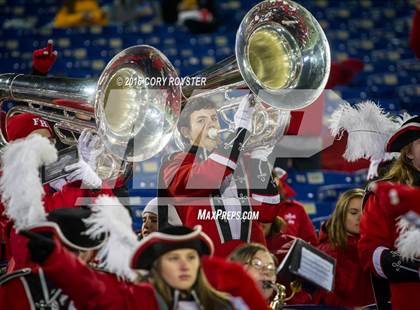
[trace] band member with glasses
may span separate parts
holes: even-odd
[[[233,251],[229,257],[229,260],[241,263],[257,284],[258,287],[265,298],[268,305],[274,296],[274,287],[276,280],[276,270],[277,268],[274,256],[269,252],[267,248],[260,244],[251,243],[239,247]]]
[[[277,213],[280,199],[276,186],[271,177],[271,169],[266,161],[274,146],[263,146],[250,151],[249,155],[243,154],[243,145],[248,138],[252,127],[252,118],[255,110],[249,97],[245,95],[234,117],[235,132],[222,142],[219,136],[210,134],[213,131],[217,131],[220,127],[215,103],[207,98],[201,97],[190,100],[184,108],[178,123],[178,128],[184,143],[188,149],[171,155],[163,161],[160,172],[159,181],[159,230],[168,225],[167,205],[174,205],[184,225],[191,227],[201,225],[204,231],[208,234],[215,244],[215,255],[225,257],[240,244],[251,242],[265,243],[264,235],[260,222],[272,222]],[[249,215],[251,211],[258,211],[258,219],[252,219]],[[219,212],[220,217],[213,216]]]

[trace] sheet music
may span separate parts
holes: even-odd
[[[293,243],[286,255],[281,262],[277,269],[277,273],[278,273],[284,268],[285,268],[286,261],[287,263],[290,255],[291,256],[292,249],[293,249],[298,239],[295,239],[293,242]]]
[[[302,252],[300,264],[298,271],[297,269],[298,274],[305,278],[314,282],[329,291],[331,291],[333,287],[334,273],[334,264],[326,260],[305,248],[302,248]]]

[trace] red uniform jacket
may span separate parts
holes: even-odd
[[[330,243],[325,226],[322,226],[320,234],[320,243],[318,247],[322,251],[336,259],[336,269],[335,276],[334,291],[329,293],[325,291],[320,291],[315,298],[316,302],[331,306],[342,307],[359,307],[375,303],[372,289],[370,275],[362,269],[362,266],[359,260],[357,245],[360,236],[349,236],[347,239],[347,248],[336,248]]]
[[[384,247],[395,251],[395,241],[398,236],[396,224],[397,217],[406,213],[410,210],[420,213],[420,203],[414,203],[420,201],[419,191],[393,183],[385,182],[379,182],[375,185],[382,188],[385,195],[379,195],[371,192],[364,206],[360,224],[360,231],[361,237],[358,245],[360,261],[365,271],[369,271],[383,277],[381,270],[380,258],[373,254],[378,247]],[[393,310],[411,310],[420,309],[420,298],[413,298],[420,293],[420,282],[404,282],[396,283],[390,282],[391,294],[391,301]],[[405,193],[405,199],[394,205],[390,203],[388,195],[391,189],[398,192]]]
[[[73,301],[77,310],[90,309],[108,309],[112,310],[137,309],[146,309],[157,310],[158,308],[153,287],[148,284],[134,284],[121,281],[113,274],[103,272],[91,269],[88,267],[74,255],[63,248],[60,242],[55,242],[56,246],[53,252],[50,256],[42,265],[43,269],[48,277],[69,296]]]
[[[65,184],[61,190],[62,191],[54,192],[53,190],[48,184],[44,185],[45,195],[43,199],[45,210],[48,213],[57,208],[73,208],[78,202],[78,198],[88,197],[91,198],[96,197],[101,194],[106,194],[112,196],[113,194],[111,189],[105,189],[95,192],[91,190],[81,188],[81,181]],[[28,267],[35,267],[36,265],[30,262],[27,249],[27,238],[21,236],[16,233],[13,227],[13,223],[5,216],[1,218],[3,230],[2,235],[6,242],[6,247],[9,257],[8,272]],[[0,213],[2,214],[4,210],[4,206],[0,202]]]
[[[286,229],[285,234],[291,235],[299,238],[315,246],[318,244],[318,238],[314,227],[312,223],[302,204],[297,201],[293,200],[285,200],[280,203],[280,209],[278,215],[286,221],[287,225]]]
[[[203,270],[210,284],[219,291],[226,292],[233,296],[241,297],[250,309],[268,309],[268,306],[265,301],[254,280],[253,280],[239,263],[229,262],[222,258],[216,257],[202,257]]]
[[[52,284],[45,276],[41,269],[32,270],[29,268],[25,268],[14,272],[3,275],[0,279],[0,309],[17,310],[38,309],[40,305],[44,305],[48,308],[55,309],[69,309],[72,302],[67,295],[63,294],[63,292]]]
[[[72,299],[77,309],[114,309],[118,310],[131,309],[158,309],[154,288],[148,283],[136,284],[121,281],[113,274],[90,269],[75,256],[62,247],[60,243],[56,241],[56,246],[52,254],[42,265],[46,275]],[[213,258],[202,258],[203,268],[210,282],[214,287],[237,297],[241,297],[248,305],[251,310],[267,309],[265,302],[252,279],[246,273],[244,269],[236,264]]]
[[[237,246],[246,242],[257,242],[265,245],[264,233],[259,222],[272,222],[277,214],[278,210],[280,197],[275,186],[267,191],[259,189],[254,191],[256,174],[251,180],[247,175],[248,171],[243,170],[244,165],[250,162],[249,158],[240,158],[239,163],[234,162],[227,158],[214,152],[207,158],[204,149],[194,149],[188,153],[178,153],[171,156],[167,161],[162,164],[160,176],[163,195],[168,198],[167,204],[174,204],[183,224],[190,227],[201,224],[204,232],[213,240],[215,247],[215,255],[225,257],[231,253]],[[226,207],[226,203],[221,201],[222,191],[232,197],[236,195],[240,197],[235,206]],[[223,207],[233,213],[224,213],[230,217],[217,219],[210,217],[200,218],[200,214],[212,214],[218,210],[222,211]],[[240,217],[243,211],[258,211],[258,221]],[[265,174],[265,182],[270,184],[271,170]],[[237,233],[240,229],[240,236],[234,236],[232,225],[236,225]]]

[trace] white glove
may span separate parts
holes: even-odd
[[[370,162],[370,164],[367,176],[367,180],[371,180],[378,176],[378,170],[379,164],[380,164],[382,160],[372,159]]]
[[[252,95],[246,95],[242,100],[234,116],[235,129],[237,129],[241,127],[246,129],[249,131],[253,130],[252,129],[252,123],[253,115],[255,111],[255,107],[251,105],[252,99],[251,101]]]
[[[259,146],[252,150],[250,155],[252,159],[258,159],[262,161],[268,161],[268,158],[269,156],[272,152],[274,148],[274,146]]]
[[[79,162],[71,165],[69,165],[64,168],[66,172],[70,172],[70,174],[66,176],[66,181],[71,182],[81,180],[83,185],[88,188],[100,188],[102,185],[102,181],[93,169],[84,161],[80,158]]]
[[[93,133],[90,130],[86,129],[82,131],[82,132],[78,140],[78,150],[79,156],[95,170],[96,170],[96,165],[98,156],[103,152],[104,147],[102,144],[98,149],[97,146],[99,140],[99,136]]]

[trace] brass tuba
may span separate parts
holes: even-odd
[[[15,106],[8,111],[6,118],[16,113],[30,112],[54,123],[53,129],[63,144],[76,144],[75,135],[86,128],[90,129],[98,133],[106,151],[98,161],[97,173],[104,179],[113,179],[127,170],[127,163],[148,159],[158,153],[168,142],[173,132],[180,109],[173,108],[180,103],[181,93],[179,86],[167,87],[162,91],[158,89],[149,89],[132,78],[140,76],[147,77],[176,76],[176,71],[164,55],[150,46],[135,46],[126,49],[116,55],[107,65],[98,80],[61,77],[45,77],[12,73],[0,74],[0,102],[1,106],[6,100],[13,100]],[[0,147],[7,143],[4,134],[0,132]]]
[[[74,143],[64,132],[79,132],[85,128],[91,128],[97,132],[108,153],[104,170],[109,171],[116,168],[120,163],[145,160],[159,153],[167,144],[175,131],[182,107],[189,97],[201,92],[210,93],[246,87],[250,89],[258,100],[283,111],[295,110],[311,104],[321,93],[327,81],[330,67],[330,52],[328,43],[320,25],[306,9],[291,0],[267,0],[253,7],[242,20],[236,36],[235,55],[230,57],[207,69],[197,73],[189,78],[200,77],[206,79],[206,86],[183,86],[170,82],[179,78],[171,62],[158,50],[148,45],[133,46],[118,53],[107,65],[98,80],[32,76],[12,73],[0,75],[0,103],[9,99],[16,102],[17,108],[11,112],[29,111],[55,123],[54,130],[63,142]],[[0,135],[0,147],[7,141]]]

